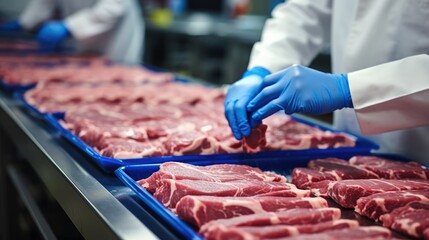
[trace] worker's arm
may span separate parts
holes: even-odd
[[[348,74],[349,85],[355,111],[361,130],[363,134],[375,134],[390,131],[415,127],[429,125],[429,55],[419,55],[354,72]]]
[[[130,0],[99,0],[94,6],[87,8],[82,9],[79,11],[69,16],[65,20],[65,24],[71,33],[73,37],[80,40],[83,39],[87,39],[97,35],[105,32],[113,28],[118,21],[124,14],[127,6]]]
[[[49,19],[52,15],[56,6],[56,1],[54,0],[32,0],[26,7],[25,9],[20,16],[18,21],[23,28],[28,30],[33,28],[37,26],[39,24]]]
[[[275,72],[294,64],[308,65],[323,47],[323,44],[330,36],[332,0],[289,0],[275,8],[272,14],[272,18],[267,20],[265,24],[260,42],[256,43],[253,47],[248,68],[251,69],[256,66],[266,68],[271,72]]]

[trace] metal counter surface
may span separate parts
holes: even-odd
[[[0,126],[8,136],[0,136],[9,140],[17,147],[18,151],[30,164],[50,192],[58,202],[85,239],[179,239],[176,233],[172,232],[149,211],[144,207],[144,203],[139,200],[130,189],[124,186],[114,174],[105,173],[62,137],[42,119],[33,116],[19,103],[5,93],[0,92]]]

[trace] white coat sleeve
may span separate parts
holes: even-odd
[[[348,74],[349,86],[355,111],[361,130],[363,134],[374,134],[403,129],[429,125],[429,55],[417,55],[396,61],[380,65],[354,72]]]
[[[279,5],[273,10],[272,17],[266,21],[261,37],[261,41],[256,43],[253,47],[248,68],[259,66],[264,67],[273,72],[280,70],[293,64],[309,65],[313,59],[322,48],[325,40],[329,39],[331,23],[332,0],[289,0],[284,3]]]
[[[54,0],[31,0],[19,17],[19,21],[23,28],[28,30],[33,28],[37,26],[38,24],[47,20],[53,15],[54,10],[56,7],[56,1]]]
[[[90,7],[82,9],[75,13],[67,17],[64,21],[69,30],[75,39],[81,40],[90,38],[97,35],[105,32],[113,28],[118,21],[123,15],[128,4],[128,0],[99,0],[97,3]]]

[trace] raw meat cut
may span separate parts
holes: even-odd
[[[288,240],[349,240],[353,239],[366,240],[383,240],[392,238],[392,234],[390,230],[382,227],[374,226],[370,226],[368,227],[361,227],[346,229],[335,230],[314,234],[307,234],[299,235],[292,237],[286,239]]]
[[[225,182],[212,182],[197,180],[183,180],[163,179],[159,188],[157,188],[153,196],[165,206],[169,208],[174,208],[179,200],[183,197],[189,195],[227,196],[235,197],[248,196],[253,196],[264,193],[280,191],[290,191],[292,194],[296,188],[294,185],[282,182],[267,182],[256,180],[237,180]]]
[[[165,146],[170,154],[174,156],[189,155],[212,154],[217,153],[217,141],[216,139],[198,131],[184,131],[182,132],[176,132],[169,135],[165,142]]]
[[[419,238],[429,239],[428,237],[429,221],[429,204],[421,203],[417,202],[413,202],[408,204],[409,205],[394,210],[390,213],[382,215],[379,220],[383,221],[383,225],[389,227],[394,230],[400,232]]]
[[[267,149],[272,150],[286,149],[289,150],[318,148],[319,149],[342,147],[351,147],[355,146],[355,139],[345,134],[335,133],[328,131],[324,131],[316,127],[313,127],[296,121],[290,118],[289,116],[281,114],[275,114],[264,120],[264,124],[269,125],[266,133]]]
[[[229,218],[257,213],[278,212],[295,208],[317,208],[328,207],[328,204],[326,200],[322,198],[310,198],[278,197],[226,197],[204,196],[185,196],[176,204],[176,214],[182,219],[199,227],[204,224],[212,220]]]
[[[384,192],[407,190],[414,190],[429,189],[429,181],[427,180],[415,179],[417,180],[395,180],[373,179],[363,179],[359,180],[345,180],[337,181],[329,183],[328,188],[328,195],[336,202],[342,206],[346,208],[354,208],[358,199],[362,197],[368,196],[372,194]]]
[[[331,182],[335,182],[336,181],[328,180],[323,180],[321,181],[312,183],[310,186],[311,192],[314,196],[321,197],[329,198],[328,191],[329,185]]]
[[[100,154],[109,157],[120,159],[127,159],[149,157],[162,156],[167,155],[167,151],[164,147],[162,143],[154,141],[146,142],[138,142],[134,140],[130,139],[112,138],[103,139],[103,142],[106,146],[98,150]]]
[[[257,127],[252,129],[250,136],[242,138],[242,142],[243,150],[248,153],[253,153],[261,151],[266,145],[267,144],[265,134],[267,129],[267,125],[263,124],[261,124]]]
[[[348,161],[336,158],[328,158],[326,159],[318,159],[309,161],[308,168],[295,168],[292,173],[292,183],[296,184],[300,188],[308,189],[310,186],[315,187],[314,183],[316,183],[320,181],[331,180],[331,181],[349,179],[367,179],[380,178],[372,172],[349,164]]]
[[[349,162],[341,159],[335,158],[328,158],[326,159],[321,159],[311,160],[308,164],[308,168],[318,170],[330,174],[335,177],[335,180],[356,179],[367,179],[380,178],[375,173],[349,164]]]
[[[360,198],[357,200],[357,204],[355,208],[355,211],[362,215],[366,216],[372,219],[377,220],[383,214],[388,213],[397,208],[405,205],[411,202],[429,203],[429,188],[424,190],[410,190],[394,192],[377,193],[369,196]]]
[[[383,214],[379,219],[383,222],[383,226],[389,227],[393,224],[396,217],[402,214],[414,211],[420,209],[422,209],[429,210],[429,204],[420,202],[411,202],[406,205],[395,209],[391,212],[386,214]]]
[[[137,182],[153,194],[157,188],[161,187],[162,180],[167,179],[184,180],[184,179],[205,181],[212,182],[226,182],[238,180],[256,180],[270,182],[286,182],[286,177],[276,174],[262,171],[261,169],[245,165],[225,164],[217,164],[206,166],[199,166],[177,162],[167,162],[161,164],[159,170],[146,179],[143,179]]]
[[[308,190],[294,189],[293,191],[287,190],[274,191],[266,193],[258,194],[254,196],[266,197],[268,196],[275,197],[310,197],[311,193],[312,192]]]
[[[304,168],[294,168],[292,172],[291,182],[297,186],[299,188],[305,189],[309,189],[312,183],[321,182],[319,181],[329,180],[334,181],[337,179],[331,174],[312,169]]]
[[[317,209],[292,209],[281,212],[254,214],[236,217],[228,219],[222,219],[211,221],[201,227],[199,233],[208,239],[212,235],[216,236],[217,233],[223,229],[234,227],[255,226],[287,225],[298,225],[311,224],[335,220],[339,219],[341,215],[340,209],[336,208],[319,208]]]
[[[359,226],[359,224],[356,220],[352,220],[338,219],[340,220],[329,221],[320,223],[300,225],[282,225],[247,227],[241,227],[221,228],[216,234],[212,234],[208,240],[221,240],[225,239],[244,240],[257,240],[277,238],[283,238],[296,235],[303,234],[319,233],[331,230],[355,228]]]
[[[377,174],[380,178],[391,179],[411,179],[416,178],[427,179],[425,172],[421,165],[415,162],[402,162],[390,160],[374,156],[355,156],[350,159],[350,164],[365,168]]]

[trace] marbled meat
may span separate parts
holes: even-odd
[[[201,227],[199,233],[210,240],[211,236],[216,236],[218,232],[224,229],[235,227],[254,226],[288,225],[299,225],[320,223],[339,219],[341,215],[341,212],[339,208],[328,208],[308,209],[298,208],[280,212],[264,213],[241,216],[228,219],[221,219],[208,222]]]
[[[227,197],[205,196],[185,196],[176,204],[176,212],[179,218],[180,218],[199,227],[207,222],[218,219],[225,219],[250,214],[272,212],[278,212],[295,208],[317,208],[328,207],[328,203],[324,198],[296,197]]]
[[[423,190],[410,190],[394,192],[390,192],[378,193],[370,195],[371,196],[362,197],[357,200],[357,204],[355,208],[355,211],[362,215],[366,216],[372,219],[377,220],[382,214],[389,213],[395,209],[403,206],[411,202],[416,202],[425,203],[429,204],[429,189],[425,189]]]

